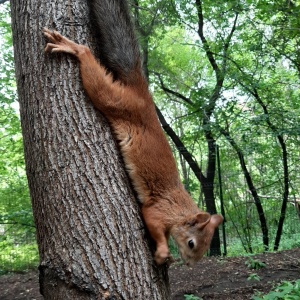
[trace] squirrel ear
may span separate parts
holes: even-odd
[[[196,215],[196,218],[195,225],[200,229],[206,226],[209,222],[211,218],[211,215],[210,214],[205,212],[201,212]]]
[[[216,215],[212,215],[211,218],[210,223],[216,228],[222,223],[224,219],[223,216],[215,214]]]

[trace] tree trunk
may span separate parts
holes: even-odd
[[[210,132],[206,132],[206,139],[208,146],[208,153],[207,172],[206,177],[204,177],[201,183],[207,210],[211,214],[217,213],[214,190],[214,182],[216,170],[216,143]],[[216,228],[214,235],[211,242],[209,256],[221,256],[221,247],[219,229],[220,228]]]
[[[276,235],[274,245],[274,251],[277,251],[279,248],[281,238],[283,230],[283,228],[286,212],[289,194],[289,174],[288,159],[288,155],[286,145],[283,136],[279,135],[278,134],[277,138],[281,146],[282,152],[282,156],[283,170],[284,176],[283,195],[282,200],[281,213],[279,219]]]
[[[254,200],[260,223],[262,233],[262,237],[264,249],[266,251],[270,250],[269,249],[269,233],[268,226],[263,207],[259,196],[252,180],[252,178],[250,174],[246,165],[245,159],[242,151],[233,139],[228,132],[223,129],[219,128],[221,130],[220,131],[231,145],[236,152],[239,158],[240,164],[250,192]]]
[[[41,31],[43,27],[53,28],[75,41],[91,45],[91,36],[89,28],[89,15],[86,1],[40,0],[19,1],[11,0],[11,10],[16,70],[27,173],[36,227],[40,258],[40,279],[41,291],[46,299],[169,299],[169,289],[166,269],[156,267],[148,247],[143,224],[140,217],[138,204],[134,197],[118,151],[106,121],[100,113],[95,110],[82,89],[77,62],[72,58],[66,55],[49,56],[44,54],[45,41]]]
[[[216,164],[216,157],[215,140],[211,138],[212,139],[207,139],[208,143],[208,159],[207,176],[204,176],[199,166],[190,153],[186,148],[180,139],[174,131],[169,125],[162,114],[158,108],[156,108],[157,114],[163,128],[168,135],[172,140],[176,146],[179,151],[180,155],[182,155],[190,167],[201,184],[202,190],[204,195],[207,212],[211,214],[216,214],[217,212],[215,201],[214,190],[214,183]],[[216,228],[214,234],[212,241],[211,240],[209,255],[212,256],[221,256],[221,247],[219,230],[220,229]]]
[[[254,87],[252,94],[263,110],[264,114],[266,117],[266,122],[273,133],[276,136],[282,152],[282,159],[284,179],[282,200],[281,213],[279,219],[275,240],[274,245],[274,251],[278,250],[281,238],[286,212],[287,205],[289,194],[289,176],[288,157],[287,148],[282,134],[277,134],[281,131],[271,122],[269,113],[267,105],[263,101],[259,94],[258,90]]]

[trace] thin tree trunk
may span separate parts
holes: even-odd
[[[263,110],[266,122],[268,126],[271,130],[274,135],[277,139],[281,148],[282,155],[283,173],[284,180],[283,185],[282,202],[281,211],[279,219],[278,224],[273,251],[277,251],[279,247],[285,218],[287,205],[289,194],[289,188],[290,184],[289,175],[288,156],[286,144],[284,140],[284,135],[280,134],[280,130],[271,122],[268,107],[263,101],[261,97],[257,88],[250,85],[239,82],[244,89],[251,94]],[[240,72],[244,75],[246,74],[244,72],[238,64],[234,62]]]
[[[204,195],[207,211],[212,214],[215,214],[217,210],[216,208],[214,188],[214,182],[216,170],[216,145],[215,141],[210,133],[206,132],[206,138],[208,146],[208,153],[207,172],[206,176],[202,182],[201,180],[201,184]],[[221,254],[219,229],[217,228],[214,233],[213,239],[212,239],[210,247],[210,256],[220,256]]]
[[[260,222],[260,224],[262,232],[262,238],[265,252],[269,250],[269,234],[268,227],[263,207],[259,196],[252,180],[252,178],[247,168],[243,153],[236,143],[231,137],[230,134],[223,129],[219,128],[221,130],[220,131],[227,140],[231,145],[236,152],[239,158],[240,164],[250,192],[254,200],[254,201]]]
[[[216,214],[217,213],[214,194],[214,181],[216,164],[215,143],[214,139],[208,139],[209,149],[208,155],[209,159],[207,170],[207,176],[205,177],[202,172],[199,166],[190,153],[186,148],[180,139],[166,121],[164,117],[157,107],[157,114],[163,128],[168,135],[172,140],[176,146],[180,153],[185,159],[188,164],[201,184],[205,200],[206,207],[208,212],[212,214]],[[216,228],[210,247],[210,256],[221,256],[220,239],[219,230],[220,229]]]
[[[266,116],[266,122],[273,133],[276,137],[278,141],[281,148],[282,153],[283,175],[284,179],[282,199],[281,213],[279,219],[275,240],[274,245],[274,251],[277,251],[279,247],[285,218],[287,205],[289,194],[289,178],[288,159],[288,155],[285,141],[283,135],[279,134],[280,130],[277,129],[276,126],[271,123],[269,112],[267,107],[259,95],[258,91],[254,88],[252,94],[256,100],[262,108],[265,116]]]
[[[170,299],[166,269],[155,267],[147,242],[137,203],[134,197],[115,143],[105,120],[100,113],[95,110],[85,95],[80,81],[77,61],[65,55],[50,56],[44,54],[45,41],[41,32],[43,27],[54,28],[74,40],[86,44],[91,44],[87,1],[38,0],[21,1],[11,0],[11,10],[16,70],[27,173],[36,227],[40,258],[40,277],[41,291],[46,299]]]
[[[281,146],[282,152],[283,171],[284,175],[284,182],[283,191],[282,202],[281,211],[278,224],[275,240],[274,245],[274,251],[278,251],[282,234],[285,217],[289,194],[289,181],[288,160],[288,156],[287,152],[286,145],[282,136],[278,135],[277,137]]]

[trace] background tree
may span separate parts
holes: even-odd
[[[17,106],[16,95],[16,88],[12,50],[12,38],[8,5],[1,5],[0,10],[0,101],[0,205],[0,274],[9,270],[21,270],[25,268],[29,265],[36,264],[37,256],[37,249],[35,241],[35,230],[26,176],[24,169],[24,164],[22,139],[19,116],[16,110]],[[24,243],[26,241],[25,247],[15,247]],[[26,248],[26,254],[23,253]]]
[[[118,152],[105,119],[94,109],[84,93],[80,82],[77,62],[65,55],[58,55],[54,58],[44,54],[45,41],[41,31],[44,26],[54,28],[76,41],[86,44],[92,44],[87,3],[73,0],[72,5],[63,1],[30,1],[23,3],[11,0],[11,9],[16,71],[27,174],[37,234],[40,258],[40,276],[41,290],[45,298],[88,299],[104,298],[129,299],[168,299],[168,287],[163,267],[159,269],[155,266],[147,245],[137,203],[134,198]]]
[[[205,197],[201,187],[200,174],[207,176],[208,146],[204,130],[209,129],[220,151],[221,182],[216,175],[212,185],[217,210],[220,210],[219,184],[222,184],[223,195],[227,224],[228,255],[236,255],[245,252],[255,253],[269,249],[286,249],[300,246],[298,211],[300,178],[298,173],[300,140],[299,63],[299,1],[273,1],[271,7],[268,1],[202,1],[203,19],[203,33],[217,64],[222,67],[222,61],[226,58],[223,85],[210,119],[209,127],[203,127],[204,114],[216,84],[216,76],[198,33],[198,14],[195,1],[133,0],[132,8],[141,32],[141,44],[146,53],[145,65],[148,69],[149,79],[162,124],[169,136],[186,188],[201,208],[206,209]],[[15,105],[15,87],[11,51],[8,10],[0,17],[1,35],[6,38],[0,50],[1,64],[1,118],[0,161],[1,166],[0,207],[1,222],[0,229],[5,234],[0,236],[0,246],[2,254],[10,251],[11,262],[15,263],[15,253],[26,246],[24,237],[32,232],[32,218],[22,159],[21,137]],[[236,14],[238,14],[235,30],[225,56],[224,43],[233,26]],[[74,24],[73,18],[64,18],[64,24]],[[40,41],[41,54],[45,42]],[[48,82],[54,75],[49,72]],[[48,62],[44,72],[50,70]],[[280,142],[279,136],[284,144],[285,151]],[[35,20],[41,20],[42,14]],[[51,59],[56,65],[57,59]],[[73,61],[64,57],[69,63]]]
[[[249,220],[247,214],[250,210],[253,215],[252,205],[248,205],[249,198],[255,209],[257,221],[251,220],[260,224],[263,249],[268,250],[270,235],[273,239],[274,226],[278,226],[274,240],[274,249],[278,249],[288,201],[292,201],[288,194],[296,195],[295,186],[291,181],[298,180],[295,176],[291,177],[288,160],[293,161],[293,143],[298,143],[295,137],[298,120],[294,112],[299,109],[294,100],[299,88],[296,77],[297,45],[297,12],[299,8],[299,2],[281,4],[277,1],[274,10],[270,10],[266,2],[255,3],[251,1],[246,2],[226,1],[196,1],[192,3],[184,1],[173,1],[173,20],[176,15],[177,22],[169,24],[167,20],[169,16],[165,14],[159,17],[163,19],[152,33],[149,45],[149,65],[153,83],[168,95],[156,92],[160,99],[158,106],[163,107],[162,112],[171,122],[172,129],[179,136],[177,128],[181,128],[179,149],[192,154],[202,168],[204,177],[210,176],[209,184],[203,180],[201,192],[205,195],[211,193],[210,200],[215,198],[215,147],[211,146],[217,142],[226,148],[225,152],[237,165],[229,170],[234,174],[236,166],[244,178],[246,185],[241,182],[240,176],[229,178],[240,187],[239,191],[246,190],[246,197],[241,193],[234,196],[246,207],[246,214],[239,218],[242,226],[235,226],[236,230],[243,228],[252,235],[254,231],[253,223],[250,227],[246,224]],[[291,34],[277,43],[282,28]],[[274,210],[276,205],[276,216],[266,216],[266,211]],[[265,166],[261,175],[257,177],[257,170],[263,170],[259,166],[264,160]],[[223,155],[221,149],[221,159],[228,164],[230,159]],[[282,206],[277,208],[278,198],[282,198]],[[249,245],[248,251],[252,252],[253,236]],[[199,150],[195,150],[195,140],[200,145]],[[233,197],[226,198],[230,207]],[[265,201],[271,197],[277,202]],[[228,154],[232,151],[236,154],[232,157]],[[179,123],[185,123],[183,130]],[[206,208],[211,203],[206,201]],[[188,168],[193,169],[192,163]],[[232,192],[225,190],[228,195]],[[236,209],[235,214],[240,214]]]
[[[141,36],[143,52],[145,53],[145,64],[146,74],[149,75],[149,68],[148,64],[149,52],[149,35],[154,33],[157,28],[157,24],[161,24],[161,19],[165,20],[164,24],[174,25],[174,16],[181,18],[179,14],[189,14],[196,13],[198,20],[198,27],[197,32],[205,50],[205,54],[210,64],[215,76],[215,84],[208,98],[206,103],[202,105],[201,109],[202,126],[207,144],[207,164],[205,168],[200,167],[185,146],[183,142],[176,133],[169,125],[160,110],[157,109],[159,118],[163,127],[181,154],[186,160],[195,174],[201,185],[207,211],[213,214],[217,213],[214,191],[214,186],[216,167],[216,148],[214,135],[210,124],[212,115],[221,91],[223,85],[227,60],[226,55],[223,56],[223,61],[219,63],[216,59],[210,48],[211,47],[204,33],[203,27],[204,23],[202,1],[197,1],[192,5],[185,6],[187,3],[177,5],[171,2],[168,4],[158,1],[150,5],[147,1],[147,8],[152,10],[151,20],[140,13],[142,0],[134,2],[136,8],[135,13],[136,20]],[[167,93],[176,97],[185,102],[193,109],[199,109],[192,99],[176,91],[166,87],[163,81],[161,74],[156,70],[153,71],[158,76],[161,87]],[[209,250],[211,255],[221,255],[219,232],[217,228]],[[226,54],[233,34],[234,34],[237,15],[231,29],[225,39],[222,50]],[[162,36],[166,33],[163,29]]]

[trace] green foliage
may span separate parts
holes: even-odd
[[[248,281],[252,280],[253,281],[260,281],[261,280],[260,276],[255,273],[253,273],[249,275],[247,279]]]
[[[151,85],[156,102],[170,124],[200,167],[204,175],[207,175],[209,152],[205,135],[208,130],[219,146],[220,153],[223,196],[227,222],[226,229],[229,255],[239,255],[243,253],[256,253],[264,250],[261,240],[261,228],[254,200],[249,190],[238,156],[243,155],[250,175],[263,207],[269,231],[270,244],[273,243],[278,227],[284,190],[283,151],[278,139],[280,135],[285,143],[288,160],[289,196],[280,249],[287,249],[300,246],[299,220],[291,201],[299,198],[300,190],[299,166],[300,102],[300,76],[299,1],[273,1],[271,6],[269,1],[203,1],[204,33],[211,54],[219,68],[219,75],[214,69],[199,35],[199,15],[194,3],[186,0],[165,1],[143,0],[139,2],[140,9],[132,10],[139,18],[142,46],[148,50],[148,63]],[[21,251],[29,238],[29,246],[34,236],[34,226],[25,172],[21,132],[14,74],[12,43],[8,4],[1,4],[0,9],[0,233],[1,252],[8,253],[16,247]],[[184,159],[172,145],[185,186],[200,207],[206,209],[201,185]],[[221,183],[215,178],[215,195],[217,206],[221,206],[218,191]],[[216,93],[217,77],[221,75],[225,78],[218,96]],[[255,269],[262,267],[261,263],[249,258],[249,267]],[[179,257],[177,248],[171,240],[170,246],[173,257]],[[226,137],[225,130],[240,149],[239,154]],[[208,124],[203,122],[210,107],[212,111]],[[233,36],[228,45],[225,44],[231,31]],[[236,28],[232,27],[237,13],[238,17]],[[37,253],[28,249],[36,261]],[[1,258],[0,267],[9,261]],[[21,257],[15,260],[21,266]],[[214,104],[211,100],[217,95]]]
[[[18,111],[18,105],[16,93],[16,85],[14,71],[12,40],[8,3],[0,5],[0,93],[0,274],[12,271],[21,271],[32,267],[36,267],[38,259],[37,247],[35,240],[35,231],[27,181],[25,171],[23,148],[20,121]]]
[[[297,174],[300,124],[299,85],[300,70],[299,55],[300,39],[296,33],[299,23],[298,13],[300,8],[300,2],[275,2],[272,9],[267,1],[246,1],[242,2],[230,1],[202,1],[202,11],[204,19],[204,35],[216,64],[224,73],[224,84],[215,105],[209,124],[203,125],[204,112],[212,104],[211,99],[215,92],[216,78],[212,64],[198,33],[199,17],[195,5],[187,1],[174,1],[178,22],[160,26],[158,22],[150,38],[149,64],[152,83],[155,88],[155,97],[172,127],[201,167],[205,175],[209,154],[205,138],[205,130],[209,129],[220,147],[221,164],[225,209],[229,221],[226,225],[232,242],[228,246],[231,256],[242,252],[253,253],[264,251],[261,239],[261,226],[254,200],[251,194],[239,160],[239,155],[243,156],[254,186],[258,193],[267,222],[271,250],[277,232],[284,192],[283,187],[284,172],[282,159],[284,150],[279,142],[279,136],[284,142],[288,153],[289,201],[299,196],[299,178]],[[298,244],[297,234],[299,226],[295,209],[288,203],[280,248],[286,249]],[[204,200],[201,194],[200,184],[187,164],[174,148],[179,167],[186,187],[202,208]],[[239,154],[223,135],[224,130],[228,133],[239,149]],[[231,31],[233,35],[227,49],[225,43]],[[237,27],[233,27],[235,14],[238,14]],[[216,179],[216,193],[219,184]],[[225,49],[227,60],[224,64]],[[166,93],[166,88],[172,91]]]
[[[16,244],[15,242],[8,238],[0,242],[0,275],[10,272],[16,272],[25,271],[37,267],[38,263],[38,251],[37,246],[35,242],[27,243]]]
[[[300,280],[298,280],[294,282],[285,281],[281,283],[271,291],[271,292],[266,295],[261,295],[261,293],[258,294],[252,297],[253,300],[296,300],[300,299]]]
[[[249,257],[247,261],[245,263],[248,268],[251,269],[257,270],[265,267],[267,265],[259,260],[254,259],[250,257]]]
[[[282,238],[281,245],[280,250],[287,249],[299,248],[300,246],[300,233],[291,233],[287,230],[284,234]]]
[[[192,294],[185,294],[184,297],[185,300],[201,300],[203,299],[199,297]]]
[[[171,237],[168,242],[168,243],[170,250],[171,254],[175,257],[179,257],[179,251],[175,242],[173,238]]]

